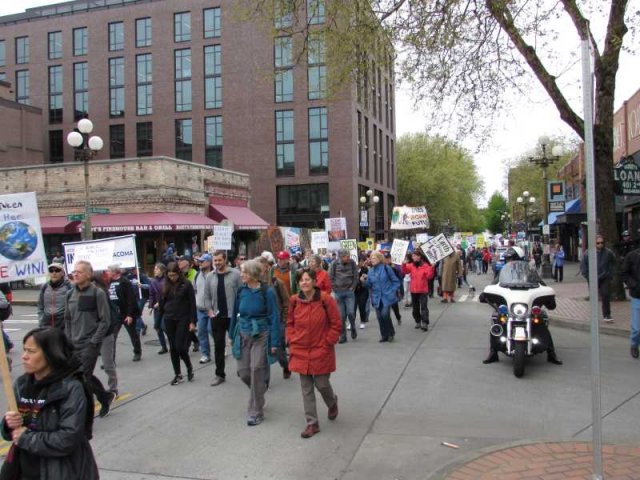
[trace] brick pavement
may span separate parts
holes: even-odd
[[[590,442],[559,442],[557,443],[534,443],[499,449],[481,455],[462,465],[448,466],[430,479],[455,480],[590,480],[592,476],[592,454]],[[603,459],[604,477],[608,480],[637,480],[640,476],[640,447],[603,444]]]

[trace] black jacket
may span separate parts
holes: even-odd
[[[174,291],[169,290],[169,293],[163,293],[159,303],[159,311],[161,316],[167,319],[178,320],[186,319],[191,323],[197,324],[197,312],[195,296],[195,292],[190,281],[186,280],[177,285]],[[168,280],[165,280],[165,284],[163,288],[167,287]]]
[[[129,279],[123,275],[117,280],[112,281],[112,284],[115,284],[115,289],[118,300],[118,307],[120,314],[120,319],[123,320],[127,317],[137,318],[140,314],[137,301],[137,293],[133,285]]]
[[[89,404],[83,385],[77,378],[70,376],[52,384],[47,390],[44,404],[38,415],[36,429],[24,432],[18,440],[17,447],[40,457],[40,479],[45,480],[93,480],[99,478],[98,469],[89,442],[93,404]],[[14,382],[16,398],[20,398],[21,392],[28,381],[28,375],[23,375]],[[11,442],[11,434],[3,418],[1,426],[2,437]]]
[[[622,279],[629,289],[629,294],[634,298],[640,298],[640,249],[636,249],[627,254],[624,259],[621,271],[621,275]]]

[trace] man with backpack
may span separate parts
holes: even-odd
[[[64,313],[66,296],[73,287],[65,275],[64,265],[55,262],[48,265],[49,280],[41,287],[37,307],[38,322],[40,327],[49,326],[64,329]]]
[[[346,322],[348,318],[350,327],[352,340],[357,338],[357,331],[355,325],[355,289],[358,284],[358,268],[356,262],[350,258],[350,252],[346,249],[340,249],[338,253],[338,259],[332,262],[329,268],[329,275],[334,295],[340,311],[342,323],[342,332],[339,343],[344,343],[347,341],[346,334]]]
[[[114,308],[113,311],[119,314],[120,323],[115,327],[114,335],[116,340],[121,327],[123,324],[129,336],[133,347],[134,356],[132,361],[136,362],[141,360],[141,344],[140,335],[136,328],[136,319],[140,314],[137,301],[137,294],[131,282],[127,277],[122,275],[122,271],[119,265],[111,265],[108,270],[109,278],[109,300]]]

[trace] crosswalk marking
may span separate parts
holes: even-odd
[[[464,294],[466,295],[462,295],[457,301],[458,302],[473,302],[478,303],[479,301],[478,296],[476,295],[472,295]]]

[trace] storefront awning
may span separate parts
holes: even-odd
[[[70,222],[66,216],[47,216],[43,217],[40,217],[40,223],[43,234],[72,234],[76,232],[73,229],[73,224],[77,224],[79,222]]]
[[[266,230],[270,224],[261,218],[247,207],[243,206],[219,205],[220,204],[211,203],[209,213],[211,218],[219,222],[224,220],[228,220],[234,224],[235,230]]]
[[[195,214],[157,212],[159,213],[139,213],[91,215],[92,231],[98,233],[143,232],[166,231],[180,231],[211,230],[217,222],[203,215]]]
[[[581,212],[581,206],[580,199],[575,199],[566,203],[565,210],[565,214],[577,214]]]

